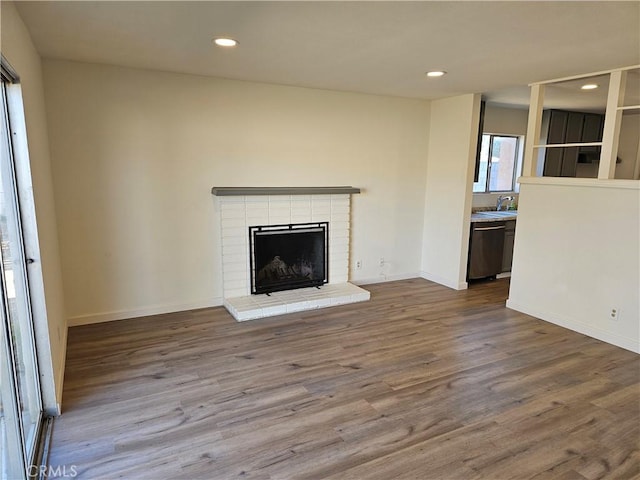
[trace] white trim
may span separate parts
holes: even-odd
[[[377,277],[361,279],[351,279],[349,282],[359,286],[381,283],[386,283],[396,281],[412,279],[419,278],[421,273],[415,272],[410,273],[406,273],[390,275],[381,275]]]
[[[523,184],[557,186],[588,187],[640,190],[640,180],[610,179],[580,178],[566,177],[520,177],[517,183]]]
[[[640,134],[638,137],[638,146],[635,163],[634,171],[633,175],[633,179],[639,180],[640,178]]]
[[[624,96],[627,71],[638,69],[640,65],[634,65],[609,70],[538,82],[530,83],[531,93],[527,132],[527,144],[525,152],[525,166],[522,172],[528,176],[538,175],[543,177],[543,172],[536,168],[537,163],[543,163],[540,157],[537,162],[534,161],[534,153],[542,148],[597,145],[597,143],[558,144],[548,145],[531,144],[530,141],[539,139],[542,123],[541,115],[543,106],[544,88],[546,84],[555,84],[573,80],[591,77],[609,75],[609,85],[604,123],[599,166],[598,167],[598,179],[615,179],[616,160],[622,115],[623,110],[628,109],[624,105]],[[542,152],[538,152],[539,157]]]
[[[215,297],[208,300],[183,304],[174,304],[158,305],[135,309],[80,315],[68,318],[68,323],[69,327],[134,318],[162,314],[179,312],[198,309],[215,307],[224,305],[222,297]]]
[[[640,68],[640,65],[634,65],[632,66],[622,67],[614,69],[577,75],[543,81],[531,83],[529,86],[541,85],[564,82],[574,80],[585,78],[593,77],[610,74],[617,71],[626,71]]]
[[[543,110],[544,94],[545,89],[544,85],[534,85],[531,87],[530,100],[526,137],[522,170],[522,175],[532,176],[536,174],[538,170],[538,159],[534,156],[535,152],[534,145],[541,137],[542,114]]]
[[[602,138],[602,146],[598,171],[598,179],[614,179],[619,142],[620,130],[622,119],[622,111],[617,108],[623,106],[626,84],[627,71],[616,71],[611,74],[610,78]]]
[[[530,315],[539,319],[588,336],[633,352],[640,354],[640,341],[625,337],[620,336],[604,330],[588,325],[582,323],[574,319],[553,312],[549,312],[540,310],[534,306],[522,305],[507,298],[506,304],[507,308],[521,312]]]
[[[543,148],[574,147],[579,147],[598,146],[602,146],[603,142],[575,142],[577,143],[551,144],[541,144],[533,145],[533,148]]]
[[[456,282],[454,279],[453,281],[425,271],[420,271],[420,277],[426,280],[434,282],[450,288],[456,290],[465,290],[469,287],[467,282]]]
[[[25,266],[27,276],[34,336],[37,355],[37,365],[40,378],[40,389],[43,412],[54,412],[59,401],[58,396],[62,395],[63,387],[62,383],[57,383],[55,367],[51,345],[52,339],[62,335],[66,336],[66,326],[59,326],[55,330],[50,328],[46,299],[46,292],[42,270],[41,253],[30,159],[24,103],[21,83],[6,85],[7,103],[11,124],[11,132],[14,136],[13,143],[13,153],[23,235],[25,257],[36,260]],[[66,341],[60,344],[61,355],[66,358]]]

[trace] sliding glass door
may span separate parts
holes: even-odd
[[[25,478],[32,469],[42,417],[42,404],[40,390],[26,266],[29,261],[25,255],[13,151],[11,123],[7,99],[8,82],[3,71],[0,112],[0,307],[1,328],[0,333],[0,479]]]

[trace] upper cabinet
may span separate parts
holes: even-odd
[[[547,110],[543,112],[541,135],[541,144],[560,144],[597,143],[602,142],[604,115],[584,112],[575,112],[560,110]],[[543,176],[576,177],[577,163],[590,163],[599,158],[601,147],[592,145],[572,146],[546,149],[545,154]]]
[[[604,121],[604,115],[586,113],[584,115],[584,120],[581,137],[583,142],[601,142],[602,140]],[[581,147],[585,149],[590,147]]]

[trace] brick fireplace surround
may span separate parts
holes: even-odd
[[[348,282],[349,271],[350,221],[351,195],[359,193],[361,189],[350,187],[212,187],[219,224],[221,252],[224,305],[237,321],[242,321],[289,313],[369,300],[370,292]],[[314,287],[274,292],[270,294],[250,295],[249,226],[307,223],[312,222],[329,222],[329,276],[327,284],[318,289]]]

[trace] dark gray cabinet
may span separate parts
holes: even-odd
[[[515,220],[505,222],[504,241],[502,264],[502,272],[510,272],[512,264],[514,247],[515,234],[516,222]]]
[[[473,222],[471,225],[469,253],[467,269],[467,280],[472,280],[490,277],[494,277],[501,272],[503,253],[505,222],[492,221],[488,222]]]
[[[584,116],[584,120],[582,132],[582,142],[599,142],[602,140],[604,121],[604,116],[599,114],[592,114],[586,113]],[[590,149],[588,148],[596,149],[600,147],[580,147],[583,149]]]
[[[543,119],[543,136],[541,143],[552,144],[602,142],[602,132],[604,121],[604,115],[584,112],[572,112],[561,110],[549,110],[544,112]],[[576,177],[577,163],[589,163],[599,156],[600,149],[599,145],[589,147],[563,147],[546,149],[543,172],[543,176]]]
[[[557,110],[553,110],[545,113],[548,117],[546,142],[548,144],[561,144],[565,142],[567,132],[568,116],[569,112]],[[553,148],[546,151],[543,176],[562,176],[565,148]]]
[[[476,155],[474,175],[474,182],[478,182],[479,178],[480,162],[481,151],[482,141],[484,130],[484,121],[486,105],[486,101],[482,100],[480,106],[479,126],[478,133],[476,151]]]
[[[470,239],[467,269],[467,280],[473,280],[485,278],[495,278],[497,274],[511,272],[514,248],[516,220],[494,221],[475,221],[471,223]]]

